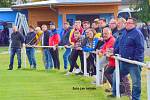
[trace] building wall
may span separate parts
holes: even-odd
[[[59,14],[92,14],[107,13],[112,13],[117,14],[118,10],[118,5],[90,5],[92,6],[88,5],[86,6],[68,6],[66,7],[62,6],[58,7]]]
[[[48,8],[44,7],[42,8],[32,8],[28,9],[28,13],[29,21],[28,19],[29,25],[38,26],[37,22],[38,23],[39,22],[50,21],[48,22],[52,21],[57,24],[56,25],[57,27],[58,25],[57,26],[58,23],[57,13],[53,11],[47,7]]]
[[[88,15],[97,14],[100,16],[98,17],[104,17],[108,19],[109,21],[111,17],[112,19],[112,16],[117,17],[118,9],[118,5],[114,5],[108,4],[110,5],[79,5],[73,6],[69,5],[64,7],[65,6],[58,6],[56,7],[57,11],[56,9],[57,12],[54,11],[47,7],[30,8],[28,8],[29,25],[38,26],[37,22],[44,21],[42,22],[47,21],[54,21],[56,23],[56,27],[60,27],[59,28],[63,26],[62,22],[67,21],[71,19],[74,22],[76,18],[76,15],[85,14],[90,14]]]

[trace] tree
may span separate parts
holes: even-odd
[[[0,0],[0,7],[11,7],[12,3],[12,0]]]
[[[136,11],[136,12],[135,16],[136,15],[138,19],[139,20],[143,22],[147,22],[150,21],[150,9],[149,0],[131,0],[130,4],[130,8]]]

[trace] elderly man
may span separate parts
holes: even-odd
[[[100,63],[100,69],[103,70],[101,69],[107,66],[105,65],[108,65],[110,70],[110,71],[114,70],[115,65],[114,61],[115,60],[110,57],[106,57],[106,54],[107,50],[111,49],[112,48],[113,48],[115,41],[115,39],[112,35],[111,29],[107,27],[103,29],[103,37],[105,42],[101,49],[97,52],[100,57],[101,57],[100,60],[99,65]],[[102,81],[101,82],[102,84]]]
[[[136,19],[132,18],[129,18],[126,23],[126,27],[127,33],[122,35],[122,36],[119,42],[119,53],[121,57],[132,60],[142,62],[144,61],[144,37],[140,30],[139,31],[136,27]],[[132,100],[142,100],[140,99],[141,93],[141,66],[134,64],[127,63],[125,62],[121,62],[120,67],[120,73],[122,77],[127,75],[130,74],[132,81]],[[115,91],[113,89],[113,95],[115,95]]]
[[[13,29],[13,33],[11,35],[11,42],[12,40],[11,47],[10,60],[9,69],[7,70],[13,70],[14,57],[16,53],[17,54],[18,64],[18,69],[22,68],[21,67],[21,49],[23,42],[24,44],[24,39],[23,35],[19,32],[16,26],[12,26],[14,27],[11,29]]]

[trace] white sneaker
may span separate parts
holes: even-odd
[[[72,74],[73,73],[68,71],[65,75],[68,76]]]
[[[76,74],[80,73],[81,72],[80,69],[77,69],[73,72]]]

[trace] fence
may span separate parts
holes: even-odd
[[[138,65],[143,66],[143,67],[148,69],[147,76],[147,92],[148,100],[150,100],[150,62],[147,64],[140,62],[136,61],[123,58],[118,55],[114,56],[113,56],[115,60],[115,62],[116,66],[115,64],[116,69],[115,67],[116,79],[116,94],[117,98],[120,98],[120,78],[119,65],[119,61],[121,61],[129,63]],[[100,58],[99,60],[99,55],[96,55],[96,86],[100,86],[103,81],[104,68],[103,67],[101,72],[100,70],[100,66],[99,64]],[[84,76],[88,76],[87,69],[86,53],[87,52],[83,52],[84,60]],[[25,46],[24,46],[23,50],[24,54],[23,52],[24,62],[24,66],[26,69],[26,53]],[[55,46],[27,46],[27,47],[42,48],[52,48]],[[59,46],[59,48],[64,48],[63,46]],[[96,52],[92,52],[90,53],[94,53]]]

